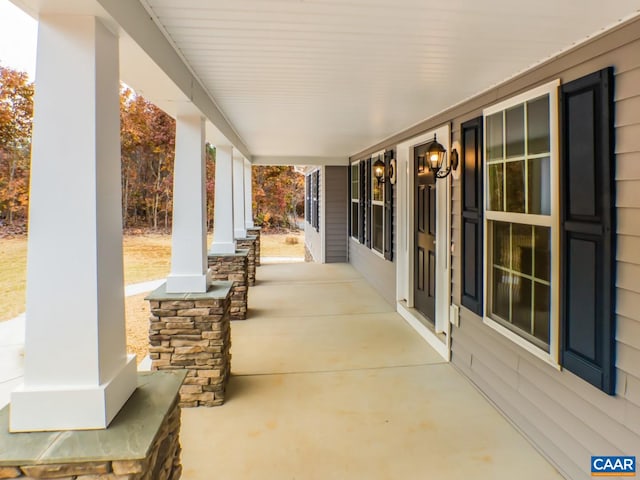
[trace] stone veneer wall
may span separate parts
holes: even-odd
[[[0,467],[0,479],[8,479],[79,480],[177,480],[181,477],[182,468],[180,458],[181,448],[179,443],[180,419],[180,408],[177,401],[167,416],[147,457],[140,460],[117,460],[93,462],[76,462],[48,465],[26,465],[11,467]]]
[[[247,234],[256,237],[255,256],[255,265],[260,267],[261,263],[261,227],[253,227],[247,229]]]
[[[248,250],[240,250],[236,254],[222,255],[208,254],[208,265],[211,270],[211,278],[216,281],[223,280],[233,281],[233,286],[231,292],[230,315],[230,320],[246,320],[248,305]]]
[[[224,404],[226,386],[229,378],[231,358],[230,349],[231,344],[229,314],[232,282],[214,282],[219,286],[224,284],[223,295],[218,298],[211,298],[211,293],[167,294],[164,290],[165,284],[145,298],[150,301],[150,357],[152,361],[152,370],[186,369],[188,373],[180,390],[180,407],[216,406]]]
[[[0,456],[0,479],[83,480],[178,480],[182,474],[180,441],[181,415],[177,392],[181,377],[171,389],[165,387],[155,388],[145,394],[134,392],[136,399],[128,400],[134,404],[129,408],[124,404],[122,416],[116,418],[110,428],[91,432],[71,431],[58,438],[59,443],[68,443],[67,450],[71,451],[69,461],[59,455],[52,464],[49,456],[56,454],[43,439],[50,436],[51,432],[43,432],[8,434],[0,442],[8,441],[5,450],[15,447],[15,451],[8,454],[21,459],[15,463]],[[142,418],[155,411],[149,402],[156,406],[165,401],[166,414],[154,421],[153,414],[148,418]],[[129,448],[123,447],[128,441],[132,431],[140,434]],[[159,399],[157,395],[167,395],[170,389],[173,394],[167,399]],[[115,455],[113,459],[96,460],[105,456]],[[41,452],[37,449],[30,451],[34,446],[40,444]],[[21,452],[16,445],[24,445],[25,450]],[[87,449],[86,455],[79,453],[83,447]],[[139,401],[146,394],[147,401]],[[65,450],[61,445],[57,445],[60,451]],[[131,457],[133,450],[140,452]],[[151,379],[150,383],[159,383]],[[24,461],[25,457],[33,460]]]
[[[248,286],[255,286],[256,272],[256,250],[257,236],[246,236],[248,238],[236,239],[236,245],[237,249],[249,249],[248,260]]]

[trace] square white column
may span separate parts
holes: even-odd
[[[245,223],[246,229],[254,228],[253,216],[252,195],[252,166],[250,162],[245,159],[244,162],[244,177],[245,219]]]
[[[244,177],[245,171],[244,162],[244,158],[240,156],[234,156],[233,161],[233,202],[234,206],[233,210],[234,220],[234,234],[235,238],[246,238],[247,234],[245,222],[245,182]]]
[[[230,146],[216,146],[215,173],[214,223],[213,240],[209,252],[211,254],[233,254],[236,250],[236,246],[234,238],[234,219],[233,205],[234,193],[233,170],[233,148]]]
[[[32,431],[106,428],[135,389],[137,384],[135,356],[126,354],[122,242],[119,116],[119,65],[117,37],[94,16],[41,15],[39,19],[36,90],[31,167],[24,386],[11,394],[10,431]]]
[[[206,230],[206,195],[205,178],[206,174],[205,153],[205,124],[202,116],[178,116],[176,120],[176,141],[174,175],[173,206],[172,251],[171,272],[167,279],[166,288],[167,293],[207,292],[210,282],[207,261]]]

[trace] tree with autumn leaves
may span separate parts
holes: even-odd
[[[172,218],[172,198],[175,144],[175,120],[153,104],[124,85],[120,93],[120,111],[123,227],[168,231]],[[25,73],[0,66],[0,225],[25,225],[28,212],[28,198],[34,87]],[[294,228],[303,202],[304,183],[302,175],[295,173],[292,167],[255,166],[253,170],[253,204],[256,223],[267,228]],[[207,164],[207,226],[212,227],[213,215],[215,160],[215,148],[208,144],[206,148]]]
[[[28,74],[0,66],[0,223],[5,223],[11,225],[16,221],[24,222],[27,215],[28,206],[29,170],[30,162],[34,88],[33,83],[28,82]]]

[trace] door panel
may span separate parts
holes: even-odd
[[[428,318],[431,322],[435,323],[436,267],[436,252],[435,248],[436,232],[436,192],[434,175],[428,171],[418,173],[419,157],[426,153],[426,144],[414,148],[414,169],[415,186],[414,197],[415,229],[414,302],[415,308]]]

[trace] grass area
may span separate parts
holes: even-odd
[[[124,237],[123,242],[124,272],[124,277],[125,285],[166,277],[169,273],[170,269],[171,255],[171,235],[149,234],[144,235],[128,235]]]
[[[261,257],[304,257],[304,233],[290,233],[286,234],[261,234]]]
[[[129,284],[166,277],[169,272],[171,256],[171,235],[147,234],[145,235],[126,235],[123,240],[124,268],[124,276],[125,284]],[[25,310],[26,264],[27,241],[26,237],[0,239],[0,295],[2,299],[0,303],[0,321],[13,318]],[[304,257],[304,233],[291,233],[289,234],[262,234],[261,239],[261,256],[286,257]],[[207,244],[211,244],[211,236],[208,236]]]
[[[125,284],[129,284],[166,277],[169,273],[171,256],[171,235],[147,234],[145,235],[128,235],[123,238],[124,276]],[[0,294],[3,300],[0,304],[0,321],[12,318],[25,311],[26,265],[27,241],[26,237],[0,239]],[[149,305],[144,299],[146,293],[125,298],[125,306],[128,353],[135,353],[139,362],[148,354],[148,329]],[[304,234],[300,233],[268,235],[264,233],[261,237],[261,257],[304,257]],[[212,240],[210,235],[207,240],[208,246]]]
[[[0,321],[15,317],[24,311],[25,307],[26,273],[26,265],[27,239],[22,237],[16,238],[0,239],[0,297],[2,300],[0,303]]]

